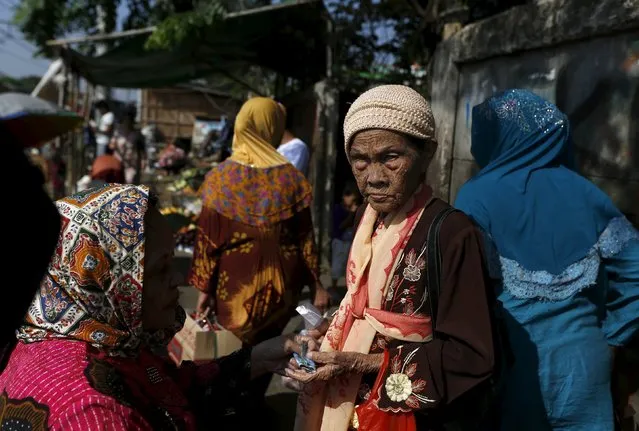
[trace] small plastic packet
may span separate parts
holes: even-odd
[[[301,315],[304,320],[305,326],[306,331],[314,329],[318,327],[322,322],[324,318],[321,312],[315,307],[310,303],[301,303],[296,309],[297,313]]]

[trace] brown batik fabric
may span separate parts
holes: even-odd
[[[313,285],[318,279],[318,260],[314,241],[310,210],[306,208],[289,219],[279,223],[260,226],[253,226],[230,219],[209,208],[204,208],[200,217],[190,279],[190,283],[201,291],[215,295],[217,318],[221,325],[233,332],[247,344],[259,342],[261,332],[271,333],[275,330],[284,328],[298,302],[301,289],[306,285]]]
[[[311,186],[300,172],[288,163],[268,168],[256,168],[229,160],[210,170],[202,187],[203,207],[199,220],[192,267],[188,281],[200,291],[215,294],[217,318],[220,324],[233,332],[247,344],[258,342],[283,330],[297,304],[301,289],[306,285],[314,285],[318,278],[318,260],[315,246],[310,208],[312,197]]]

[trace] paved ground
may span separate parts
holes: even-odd
[[[261,428],[265,431],[290,431],[294,424],[297,395],[283,386],[281,382],[281,377],[275,375],[272,380],[266,395],[266,400],[269,417],[264,420],[265,423],[271,423],[273,426],[266,428]],[[197,291],[191,287],[180,288],[181,294],[180,302],[185,309],[194,309],[197,299]],[[303,329],[303,320],[299,315],[291,319],[284,332],[285,333],[295,332]]]

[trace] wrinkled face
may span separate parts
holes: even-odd
[[[181,281],[179,275],[173,268],[174,241],[172,231],[169,224],[156,208],[150,207],[145,215],[145,233],[146,237],[144,277],[143,286],[143,326],[145,331],[152,331],[171,328],[175,325],[179,296],[178,287]]]
[[[406,136],[400,133],[384,130],[373,129],[360,132],[353,139],[349,154],[351,159],[352,170],[362,195],[368,199],[368,203],[377,211],[384,214],[390,213],[400,208],[410,197],[422,182],[433,152],[431,148],[423,149]]]

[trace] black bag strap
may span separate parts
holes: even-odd
[[[437,312],[441,286],[441,272],[442,260],[440,244],[440,233],[442,224],[449,215],[457,211],[455,208],[447,207],[439,212],[435,217],[432,222],[428,232],[426,245],[427,249],[427,261],[428,267],[427,271],[428,277],[427,289],[428,293],[431,312],[431,319],[434,328],[437,320]]]

